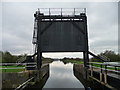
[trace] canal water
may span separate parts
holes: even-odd
[[[59,61],[54,61],[54,62],[50,64],[50,76],[45,84],[43,88],[84,88],[84,87],[80,81],[74,76],[73,71],[73,64],[69,63],[70,64],[64,64],[63,62]]]

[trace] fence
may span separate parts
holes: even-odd
[[[93,70],[94,72],[96,68],[97,70],[100,74],[100,82],[104,82],[106,84],[107,82],[107,78],[108,72],[116,74],[120,74],[120,65],[118,64],[114,64],[113,66],[113,64],[99,63],[89,62],[90,72],[90,76],[93,77],[94,77],[93,74]],[[104,75],[104,81],[102,79],[102,75]]]
[[[10,72],[16,71],[14,72],[21,71],[25,71],[26,69],[29,70],[29,68],[33,68],[36,69],[37,68],[36,63],[0,63],[0,67],[1,65],[0,70],[2,70],[4,72],[10,71],[8,72],[12,71]]]
[[[64,15],[62,16],[68,15],[72,16],[70,15],[74,16],[72,15],[80,15],[80,13],[86,13],[86,8],[40,8],[37,10],[41,13],[44,13],[44,15],[62,15],[60,16]]]

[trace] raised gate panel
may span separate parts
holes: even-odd
[[[48,28],[47,29],[41,36],[42,36],[41,39],[41,44],[42,44],[41,48],[42,52],[81,52],[86,50],[85,45],[85,43],[84,43],[86,39],[85,40],[85,35],[78,30],[78,28],[77,28],[70,22],[53,22],[53,24]],[[72,22],[75,23],[86,33],[84,29],[84,25],[83,22]],[[50,22],[41,22],[41,25],[40,25],[42,29],[46,27]]]

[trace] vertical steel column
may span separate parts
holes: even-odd
[[[42,63],[42,57],[41,44],[42,46],[41,41],[41,25],[42,17],[41,19],[42,13],[41,15],[40,11],[38,11],[38,14],[37,21],[38,19],[37,24],[38,29],[37,32],[37,69],[40,70]]]
[[[89,66],[88,67],[89,63],[89,58],[88,53],[89,52],[85,51],[83,53],[84,65],[84,67],[88,68]]]
[[[84,15],[81,15],[83,19],[84,23],[83,21],[84,25],[84,31],[85,29],[84,33],[85,32],[84,38],[85,36],[85,51],[83,52],[84,60],[84,66],[88,68],[89,66],[88,67],[89,63],[89,57],[88,50],[89,52],[88,43],[88,39],[87,26],[87,18],[85,13],[82,14]]]
[[[89,52],[88,47],[88,39],[87,26],[87,18],[85,13],[82,13],[80,14],[83,20],[84,30],[85,30],[84,33],[85,31],[84,36],[85,42],[84,40],[85,45],[84,49],[85,47],[85,51],[83,51],[83,55],[84,63],[85,75],[85,79],[88,79],[88,74],[89,76],[88,71],[89,65],[88,67],[89,63],[89,57],[88,52],[89,54],[88,50]]]

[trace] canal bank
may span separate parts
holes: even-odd
[[[4,85],[3,89],[4,90],[4,88],[18,88],[18,89],[15,90],[20,90],[19,88],[26,87],[23,89],[25,90],[29,89],[33,88],[32,89],[36,88],[42,90],[42,89],[45,90],[49,88],[50,89],[56,90],[59,89],[66,89],[71,88],[72,90],[76,89],[76,90],[80,89],[85,90],[91,89],[92,90],[112,90],[110,89],[104,85],[96,81],[95,79],[91,78],[90,77],[91,74],[90,69],[88,69],[87,74],[88,75],[86,79],[86,72],[84,67],[83,64],[79,64],[65,63],[61,61],[57,60],[59,61],[53,61],[52,63],[46,64],[44,63],[41,68],[40,70],[28,70],[24,72],[16,73],[4,73],[3,77],[4,83],[3,81]],[[107,77],[110,84],[110,80],[114,81],[111,83],[115,86],[118,86],[118,90],[119,90],[119,86],[120,85],[112,83],[117,79],[114,80],[113,78],[109,77]],[[93,76],[99,79],[99,73],[93,72]],[[115,82],[120,82],[119,80]],[[22,82],[18,82],[18,80],[20,81]],[[6,79],[6,83],[5,81]]]
[[[120,81],[120,77],[118,80],[118,78],[114,78],[110,76],[107,75],[107,78],[106,76],[108,83],[101,82],[99,81],[100,79],[100,73],[98,72],[93,72],[93,76],[91,78],[91,72],[89,68],[87,71],[87,80],[85,76],[86,76],[86,72],[83,65],[81,64],[82,65],[78,64],[74,64],[73,68],[74,74],[79,81],[80,79],[80,82],[84,85],[86,90],[90,87],[92,90],[120,90],[120,84],[119,86]],[[102,78],[102,80],[105,81],[105,78],[103,73]]]

